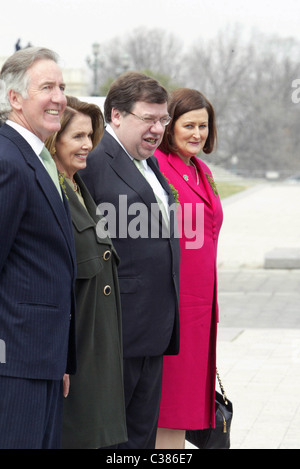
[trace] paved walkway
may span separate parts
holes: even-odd
[[[275,248],[300,248],[300,184],[293,185],[269,183],[270,184],[259,184],[243,192],[223,200],[224,220],[220,236],[218,254],[218,263],[220,267],[233,268],[249,267],[254,268],[260,268],[264,266],[264,255]]]
[[[274,248],[300,248],[300,185],[262,184],[223,201],[224,222],[220,237],[218,261],[220,318],[218,348],[218,368],[226,391],[234,406],[234,413],[231,436],[231,449],[300,449],[300,270],[282,270],[264,269],[264,256]]]

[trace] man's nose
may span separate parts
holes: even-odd
[[[52,100],[56,102],[58,102],[64,105],[68,104],[67,103],[67,100],[63,90],[58,86],[54,88],[53,89],[52,96]]]
[[[159,121],[161,120],[158,120],[154,122],[153,123],[151,127],[155,127],[157,131],[158,130],[159,133],[164,132],[165,128],[165,126]]]

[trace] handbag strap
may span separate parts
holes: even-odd
[[[223,399],[226,406],[228,403],[227,398],[224,388],[222,384],[218,370],[219,369],[216,369],[216,373],[218,381],[222,394]]]

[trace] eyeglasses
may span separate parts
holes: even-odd
[[[155,125],[156,125],[157,122],[161,122],[160,123],[163,127],[167,126],[170,122],[171,121],[171,117],[169,115],[161,118],[159,119],[154,119],[150,117],[141,117],[131,112],[127,112],[130,114],[141,120],[150,126]]]

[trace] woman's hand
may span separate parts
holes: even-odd
[[[69,374],[65,374],[63,378],[63,394],[65,398],[67,397],[69,393],[70,383]]]

